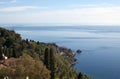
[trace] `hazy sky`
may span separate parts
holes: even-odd
[[[0,0],[0,23],[45,23],[62,24],[83,24],[87,25],[91,24],[106,25],[120,25],[120,0]]]

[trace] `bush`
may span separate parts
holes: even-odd
[[[28,55],[25,55],[21,57],[16,59],[12,58],[7,61],[8,65],[8,66],[1,69],[0,70],[0,76],[1,78],[7,76],[11,79],[19,79],[17,78],[21,79],[25,79],[26,76],[29,76],[30,78],[31,79],[38,79],[36,78],[45,79],[50,79],[50,71],[46,69],[46,68],[41,61],[34,60],[33,58]]]

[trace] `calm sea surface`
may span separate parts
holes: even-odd
[[[82,53],[81,54],[77,54],[75,58],[77,58],[77,62],[75,66],[75,68],[78,72],[82,72],[87,74],[93,78],[94,79],[120,79],[120,27],[118,26],[39,26],[41,27],[35,26],[15,26],[13,27],[7,27],[5,28],[13,29],[18,33],[20,33],[23,38],[26,39],[26,38],[31,39],[38,41],[45,42],[54,42],[61,46],[65,46],[70,48],[75,51],[78,49],[82,49]]]

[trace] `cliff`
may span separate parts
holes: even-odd
[[[5,64],[0,64],[0,75],[1,79],[6,76],[9,76],[10,79],[14,79],[12,78],[19,79],[23,79],[27,76],[31,77],[32,79],[36,79],[36,77],[40,78],[41,79],[79,79],[78,77],[78,73],[71,67],[71,65],[74,61],[74,57],[75,53],[72,50],[65,47],[60,47],[54,43],[45,43],[37,41],[26,39],[22,39],[20,35],[20,34],[15,33],[15,31],[11,30],[3,29],[5,28],[0,28],[0,60],[3,61],[4,59],[2,55],[3,54],[8,57],[7,61],[5,61]],[[84,79],[86,78],[79,77],[81,78]],[[43,72],[42,69],[42,68],[44,68]],[[89,79],[87,77],[86,79]],[[19,61],[20,63],[17,62]],[[33,66],[28,66],[31,65]],[[42,77],[41,75],[42,73]],[[20,71],[17,71],[18,70]]]

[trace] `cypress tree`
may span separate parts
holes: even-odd
[[[77,79],[81,79],[82,77],[82,73],[80,73],[79,72],[78,77]]]
[[[0,60],[4,59],[3,58],[2,53],[3,53],[2,46],[0,46]]]
[[[54,52],[52,48],[50,48],[50,65],[51,75],[51,79],[54,79],[55,73],[55,63]]]
[[[12,53],[12,57],[17,58],[16,51],[16,49],[14,48]]]
[[[50,70],[50,52],[48,48],[46,48],[45,51],[44,59],[44,63],[49,70]]]
[[[46,66],[51,72],[51,73],[50,76],[51,74],[51,79],[54,79],[55,77],[55,63],[54,52],[52,48],[48,49],[50,48],[46,48],[45,51],[44,59],[44,63]]]

